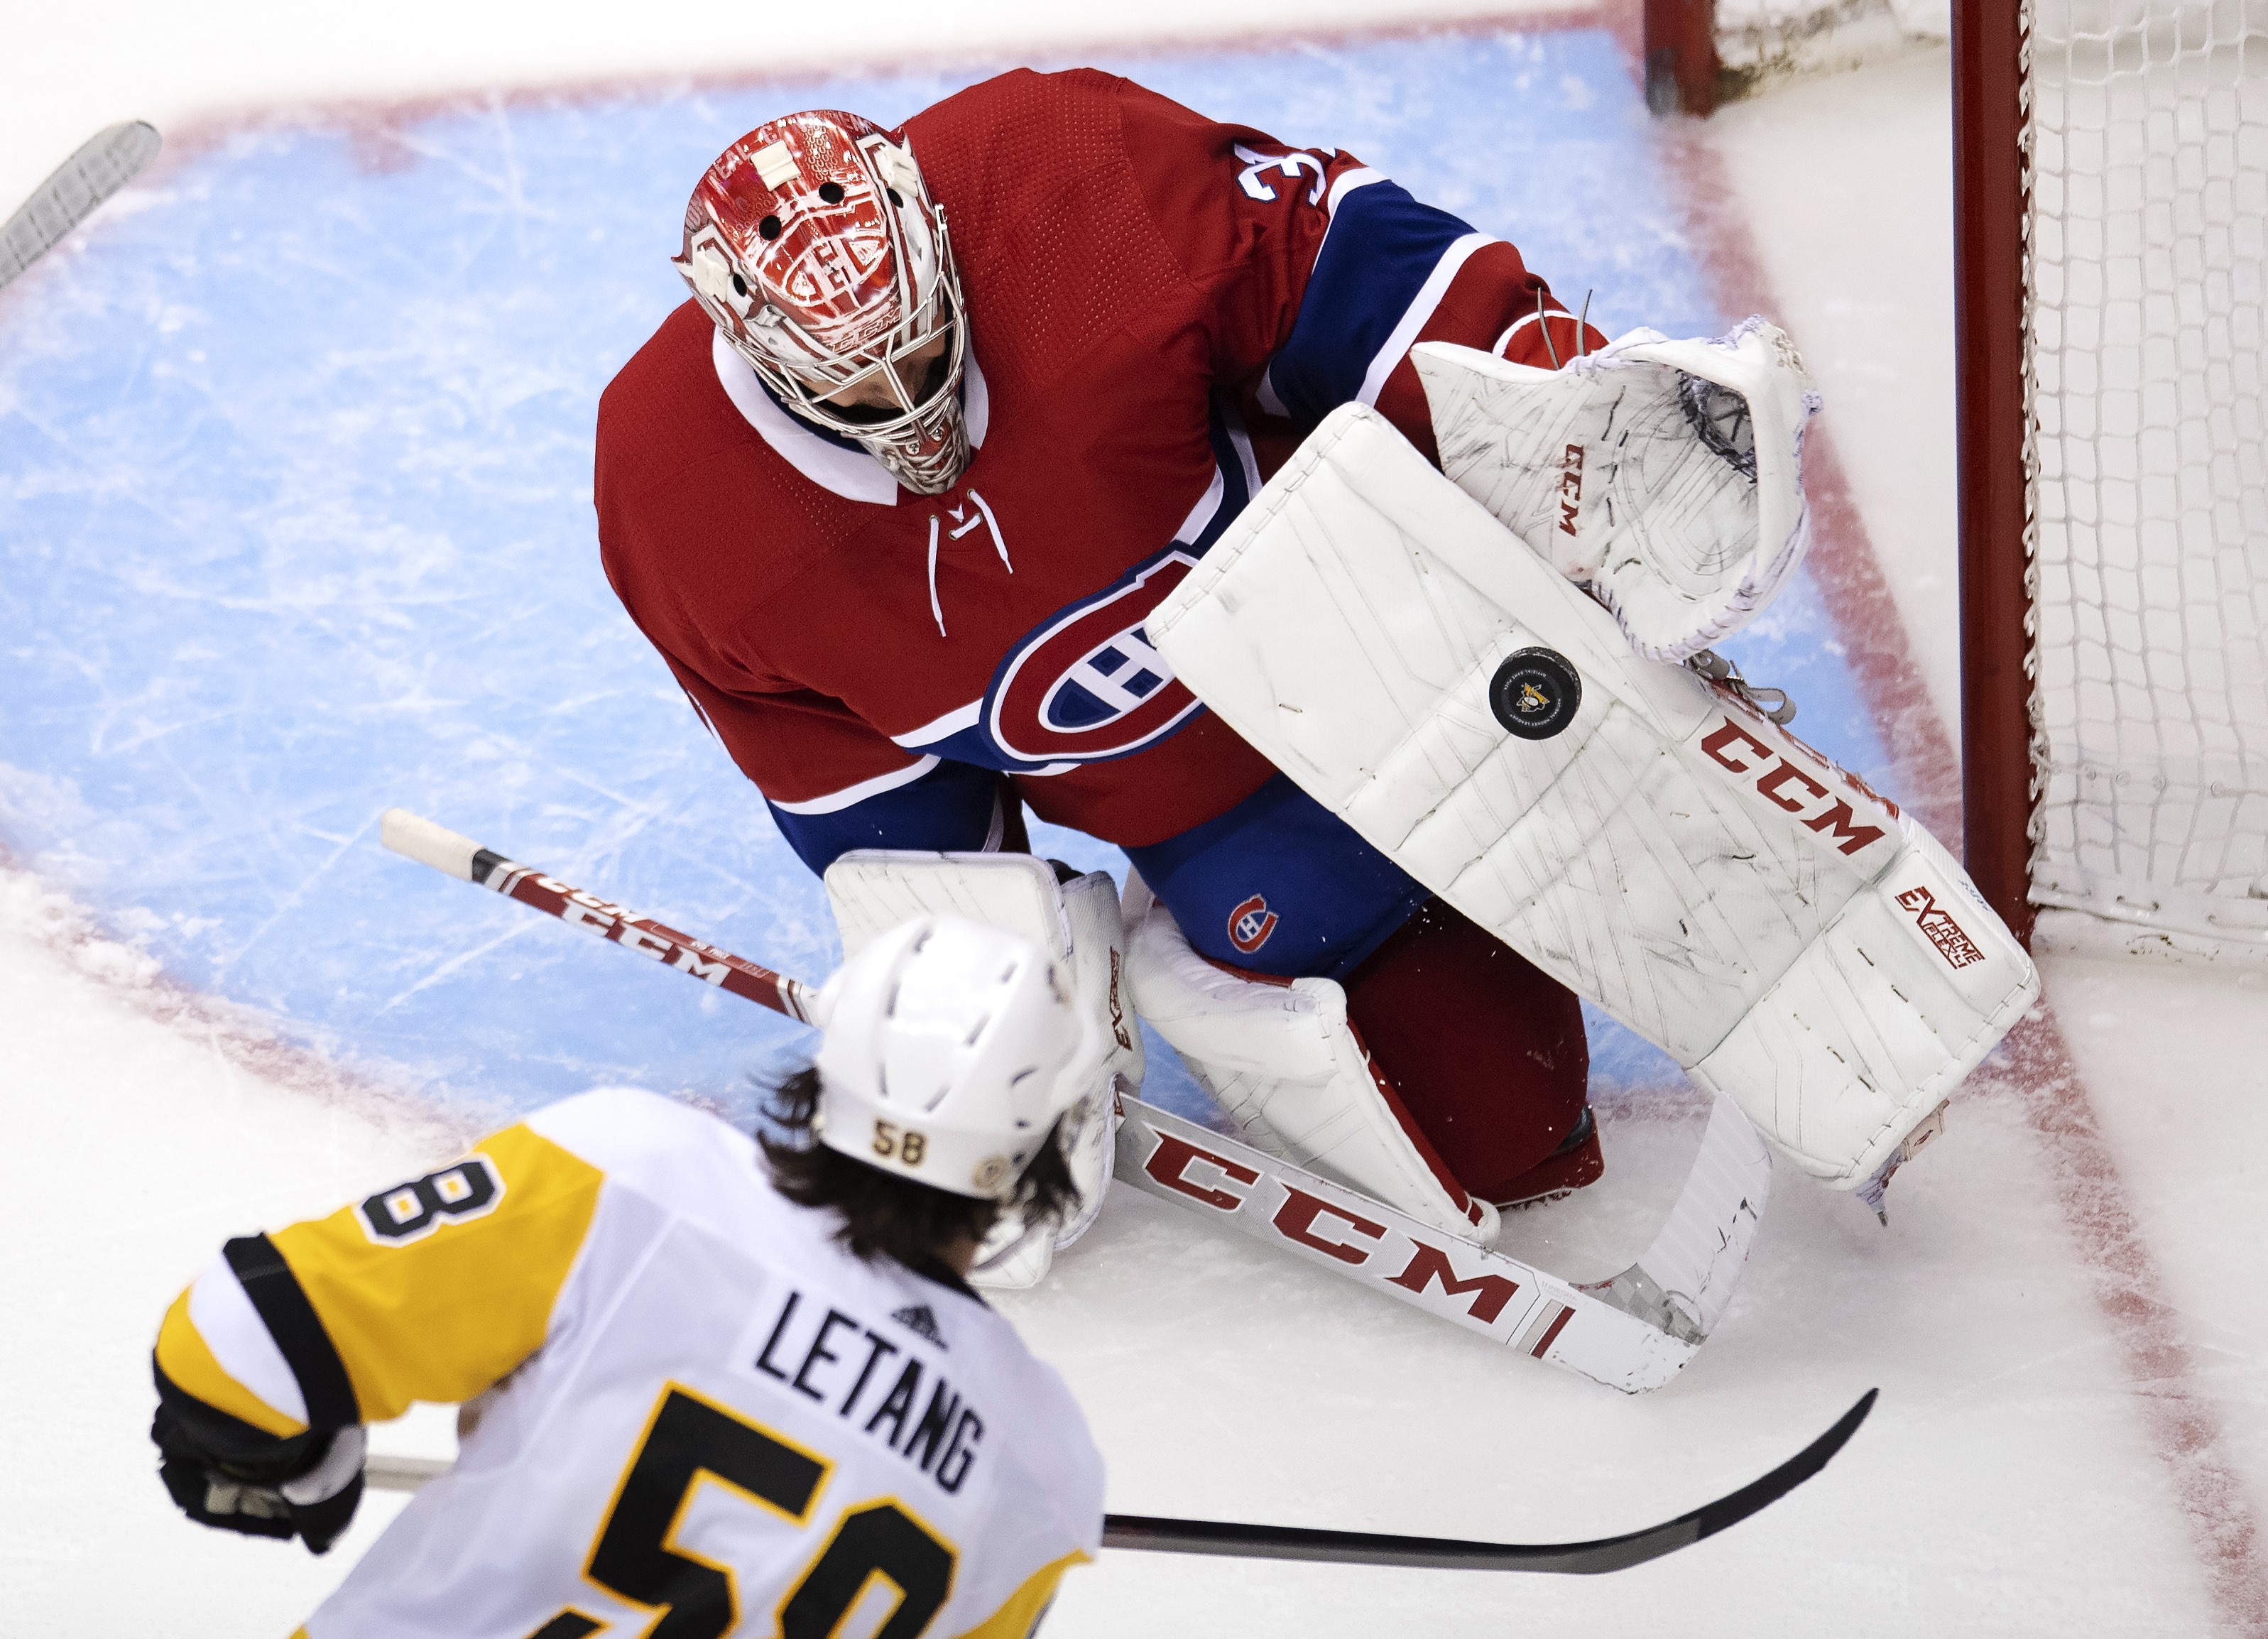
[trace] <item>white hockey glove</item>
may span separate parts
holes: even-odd
[[[1063,1117],[1062,1141],[1079,1196],[1072,1217],[1049,1234],[1006,1212],[979,1251],[972,1283],[997,1289],[1027,1288],[1044,1278],[1056,1250],[1070,1246],[1091,1226],[1107,1192],[1115,1152],[1116,1091],[1139,1089],[1144,1072],[1142,1040],[1123,993],[1124,940],[1117,890],[1110,876],[1098,871],[1062,882],[1050,862],[1023,854],[856,851],[839,857],[823,878],[848,958],[877,934],[919,914],[951,914],[1012,931],[1037,942],[1071,976],[1076,1001],[1093,1015],[1108,1048],[1094,1088]]]
[[[1153,642],[1201,698],[1275,765],[1413,876],[1551,974],[1668,1052],[1704,1088],[1724,1091],[1803,1170],[1838,1189],[1865,1185],[2023,1013],[2038,990],[2033,964],[1944,850],[1909,818],[1725,689],[1683,668],[1634,658],[1602,608],[1528,552],[1372,410],[1335,410],[1145,624]]]
[[[1344,990],[1329,978],[1243,977],[1214,965],[1194,950],[1170,913],[1130,872],[1124,901],[1130,991],[1138,1013],[1173,1045],[1190,1074],[1233,1120],[1246,1141],[1272,1155],[1310,1168],[1395,1207],[1442,1231],[1481,1246],[1492,1244],[1499,1225],[1495,1207],[1471,1198],[1413,1140],[1373,1072],[1371,1060],[1348,1022]]]
[[[1681,661],[1746,625],[1793,573],[1810,541],[1800,464],[1805,427],[1822,402],[1789,337],[1758,316],[1719,339],[1675,340],[1640,329],[1557,371],[1536,369],[1454,344],[1423,343],[1411,353],[1428,400],[1442,471],[1570,580],[1585,584],[1612,612],[1635,651],[1655,660]]]

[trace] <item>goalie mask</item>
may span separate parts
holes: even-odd
[[[942,209],[932,203],[910,149],[859,115],[821,109],[762,123],[734,144],[705,173],[688,202],[678,269],[720,331],[791,411],[867,449],[909,491],[932,495],[948,489],[967,466],[970,453],[960,395],[967,350],[965,313]],[[831,402],[855,392],[871,402]]]

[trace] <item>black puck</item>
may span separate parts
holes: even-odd
[[[1500,664],[1490,684],[1489,699],[1492,713],[1508,732],[1524,739],[1544,740],[1560,734],[1573,720],[1581,698],[1580,678],[1572,665],[1557,652],[1542,646],[1515,651]]]

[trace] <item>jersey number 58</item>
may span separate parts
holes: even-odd
[[[740,1616],[738,1591],[731,1569],[679,1550],[668,1539],[689,1494],[704,1473],[794,1525],[806,1525],[831,1464],[799,1445],[678,1384],[664,1391],[586,1561],[589,1579],[632,1604],[666,1613],[646,1630],[647,1639],[719,1639],[736,1627]],[[846,1508],[818,1554],[791,1586],[777,1611],[780,1639],[829,1639],[878,1576],[896,1588],[897,1601],[875,1639],[915,1639],[946,1602],[958,1558],[954,1548],[893,1501],[879,1500]],[[606,1625],[570,1608],[539,1628],[530,1639],[584,1639]]]

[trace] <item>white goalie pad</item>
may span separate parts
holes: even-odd
[[[1431,890],[1674,1057],[1703,1086],[1725,1092],[1803,1170],[1842,1189],[1865,1182],[2022,1014],[2038,987],[2031,963],[1943,850],[1896,808],[1725,690],[1683,668],[1636,659],[1602,607],[1519,543],[1371,410],[1336,410],[1146,624],[1153,641],[1198,696],[1281,770]]]
[[[1245,1141],[1270,1155],[1307,1167],[1396,1207],[1441,1232],[1484,1246],[1493,1244],[1499,1224],[1495,1207],[1471,1198],[1414,1142],[1379,1083],[1368,1055],[1348,1021],[1344,988],[1329,978],[1244,977],[1212,964],[1193,949],[1171,914],[1131,873],[1124,903],[1130,991],[1137,1010],[1175,1050],[1194,1079],[1237,1124]]]
[[[1094,1088],[1065,1114],[1064,1144],[1079,1193],[1079,1209],[1053,1236],[1028,1232],[1016,1214],[1005,1213],[979,1252],[973,1283],[1004,1290],[1032,1286],[1045,1275],[1055,1251],[1071,1245],[1091,1226],[1106,1194],[1112,1166],[1116,1092],[1138,1090],[1144,1075],[1143,1042],[1124,994],[1125,938],[1116,885],[1106,873],[1092,873],[1062,884],[1049,861],[1022,854],[855,851],[838,857],[823,877],[847,959],[880,933],[921,914],[952,914],[1022,934],[1047,951],[1071,981],[1076,1001],[1096,1019],[1107,1053]]]
[[[1811,536],[1800,474],[1804,430],[1822,402],[1788,336],[1758,316],[1717,339],[1674,340],[1642,329],[1556,372],[1521,365],[1468,348],[1430,343],[1413,349],[1444,473],[1570,579],[1587,585],[1613,614],[1638,654],[1679,661],[1746,625],[1794,572]]]

